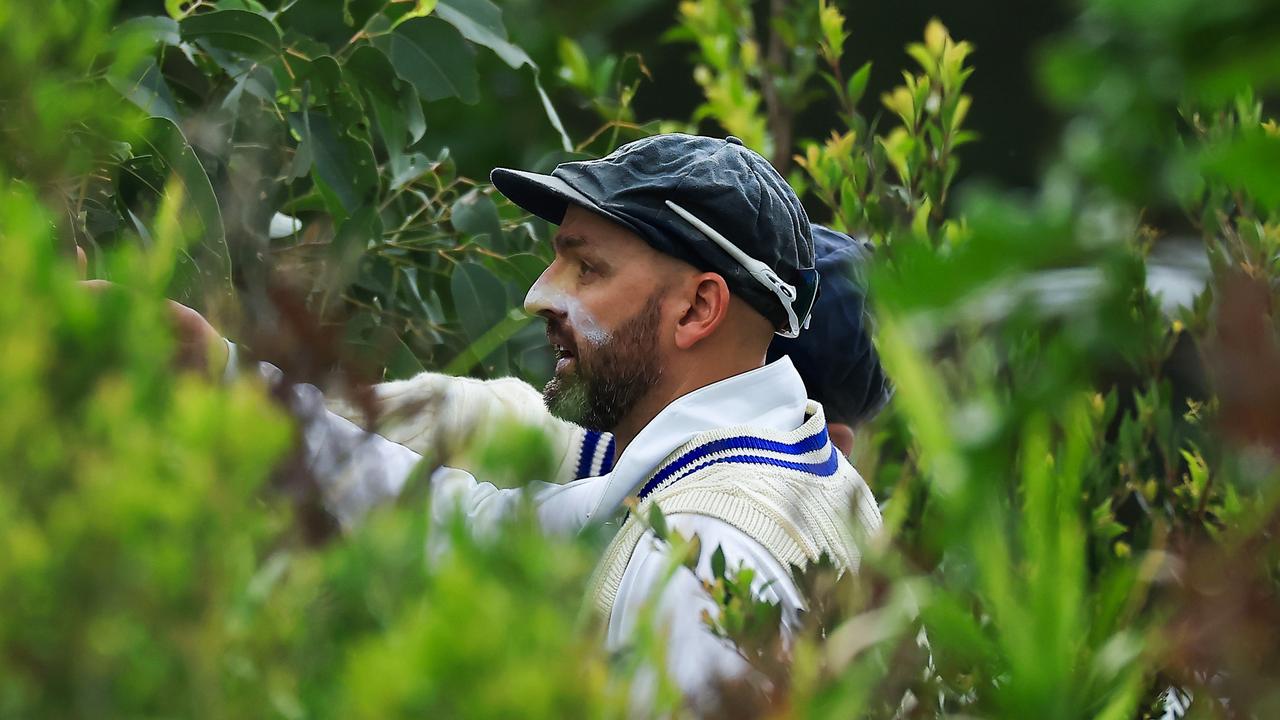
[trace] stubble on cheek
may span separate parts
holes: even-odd
[[[590,348],[580,346],[573,371],[552,377],[544,389],[543,396],[548,409],[557,417],[592,429],[612,430],[660,380],[662,374],[660,361],[656,352],[657,331],[660,319],[660,306],[656,294],[648,299],[642,309],[613,333],[607,333],[599,345],[591,344]]]

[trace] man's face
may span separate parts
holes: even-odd
[[[570,206],[554,240],[556,258],[530,290],[525,301],[525,310],[546,318],[548,339],[556,351],[557,361],[554,374],[544,390],[544,399],[553,414],[571,422],[600,430],[612,430],[660,380],[666,352],[660,333],[663,315],[664,274],[671,270],[668,260],[631,231],[593,212]]]

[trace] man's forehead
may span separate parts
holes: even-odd
[[[632,249],[648,248],[648,244],[638,235],[622,224],[603,215],[586,209],[571,206],[567,211],[553,239],[553,244],[558,251],[577,249],[590,249],[613,252]]]

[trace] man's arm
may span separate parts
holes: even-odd
[[[353,527],[375,506],[394,500],[423,457],[411,449],[365,429],[327,410],[322,392],[309,384],[297,384],[288,389],[288,404],[300,427],[303,462],[321,485],[327,506],[345,528]],[[432,522],[446,522],[456,511],[463,514],[471,531],[483,534],[495,528],[517,508],[527,493],[535,507],[541,524],[547,531],[570,534],[583,527],[603,485],[594,479],[563,484],[534,482],[522,488],[498,488],[491,483],[481,482],[463,469],[444,466],[435,469],[430,477]],[[269,382],[283,382],[280,371],[268,363],[259,363],[259,373]]]
[[[327,409],[338,415],[422,454],[430,453],[457,468],[472,469],[476,466],[468,448],[501,441],[501,434],[513,424],[541,428],[551,445],[557,467],[551,481],[561,483],[604,473],[610,438],[556,418],[548,411],[540,393],[530,385],[516,378],[485,380],[426,372],[409,379],[372,385],[371,407],[366,409],[344,399],[326,399]],[[582,457],[589,449],[591,457]]]
[[[300,384],[288,388],[286,399],[300,427],[303,461],[319,482],[329,509],[347,528],[360,520],[374,505],[394,499],[423,457],[412,449],[370,432],[327,410],[323,394],[315,386]],[[203,371],[229,382],[238,374],[241,364],[236,345],[225,339],[199,312],[171,300],[167,302],[171,325],[178,348],[174,362],[181,367]],[[499,489],[488,483],[480,483],[467,472],[451,468],[439,468],[432,476],[434,515],[461,509],[477,527],[494,524],[516,504],[520,491]],[[554,531],[574,531],[585,523],[586,508],[593,507],[595,488],[581,483],[543,484],[530,488],[544,525]],[[256,373],[269,383],[284,382],[281,371],[268,363],[256,363]],[[81,285],[94,293],[118,289],[106,280],[84,280]],[[560,441],[571,449],[581,444],[582,430],[566,436],[562,427]],[[524,384],[524,397],[536,391]],[[574,427],[565,423],[571,434]],[[479,422],[477,415],[468,420]]]

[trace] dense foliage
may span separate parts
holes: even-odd
[[[850,50],[849,34],[873,32],[835,2],[681,1],[660,51],[686,53],[704,104],[639,119],[633,100],[652,89],[643,57],[589,50],[565,36],[542,66],[510,38],[500,9],[486,0],[168,1],[148,11],[89,0],[52,0],[0,9],[0,406],[0,601],[0,717],[196,716],[381,717],[623,716],[634,672],[661,657],[659,633],[641,632],[634,654],[607,658],[582,598],[598,539],[545,539],[526,517],[482,541],[454,527],[446,551],[429,555],[421,486],[347,536],[335,535],[306,479],[289,465],[290,419],[258,385],[172,373],[162,297],[178,297],[290,376],[358,394],[359,380],[407,376],[424,368],[541,380],[550,367],[539,328],[513,309],[547,261],[546,228],[457,170],[447,117],[502,101],[529,116],[536,170],[664,129],[735,133],[783,168],[816,219],[870,238],[879,250],[871,276],[879,348],[898,391],[886,414],[861,432],[853,460],[882,499],[888,531],[869,548],[858,578],[809,567],[810,624],[783,658],[770,608],[743,602],[749,580],[724,567],[710,589],[725,609],[712,623],[773,679],[765,696],[726,687],[725,716],[1158,717],[1170,701],[1201,717],[1273,717],[1280,711],[1280,491],[1280,348],[1276,312],[1280,282],[1280,133],[1264,102],[1280,85],[1280,14],[1265,0],[1082,2],[1077,19],[1037,59],[1042,87],[1061,112],[1064,134],[1033,193],[954,183],[965,153],[997,152],[1001,138],[978,138],[965,126],[970,105],[1001,101],[964,92],[983,55],[933,21],[905,50],[911,66],[882,98],[866,97],[872,67]],[[492,476],[527,480],[539,460],[539,438],[523,435],[481,454]],[[88,249],[92,273],[127,287],[94,295],[75,283],[74,246]],[[818,98],[836,99],[826,137],[800,138],[796,127]],[[681,712],[679,697],[660,683],[657,711]],[[596,127],[581,131],[560,121],[565,104]]]

